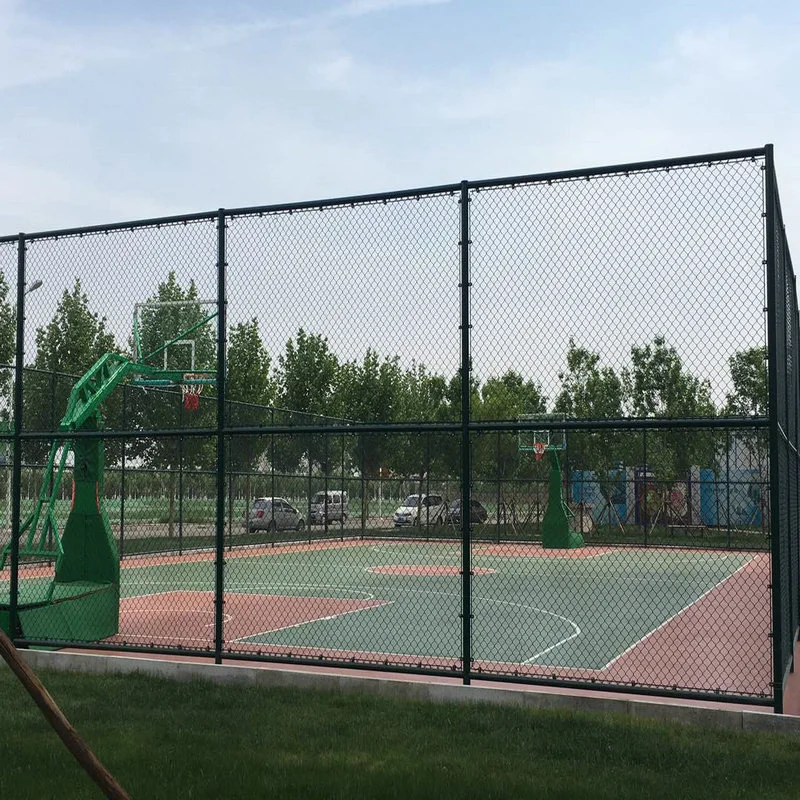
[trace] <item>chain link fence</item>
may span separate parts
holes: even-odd
[[[1,535],[10,571],[5,617],[21,642],[345,666],[692,697],[781,705],[799,618],[796,313],[794,276],[780,214],[771,147],[756,150],[305,203],[210,213],[0,239],[0,268],[26,308],[23,318],[1,316],[15,298],[0,296],[0,359],[6,511]],[[59,542],[68,545],[83,496],[91,444],[103,440],[103,462],[93,490],[121,564],[116,631],[102,637],[33,625],[32,604],[58,574]],[[546,538],[556,516],[581,546],[551,547]],[[115,358],[91,372],[107,352]],[[196,407],[185,394],[200,391]]]

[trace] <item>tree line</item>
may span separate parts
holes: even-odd
[[[436,374],[419,363],[404,367],[397,356],[384,356],[369,348],[361,360],[341,360],[323,335],[299,329],[276,359],[264,347],[257,317],[231,325],[228,337],[227,399],[230,425],[256,427],[267,424],[321,424],[341,422],[456,422],[460,420],[461,376]],[[729,357],[732,391],[721,408],[714,405],[709,381],[692,374],[663,336],[656,336],[651,343],[631,346],[629,365],[620,370],[602,363],[600,355],[570,339],[557,395],[548,399],[537,382],[513,370],[470,383],[472,418],[479,420],[515,420],[528,415],[557,412],[573,418],[753,416],[767,414],[766,348],[753,346]],[[247,472],[270,465],[283,474],[304,470],[377,476],[382,469],[401,475],[422,474],[457,475],[460,463],[460,440],[456,434],[416,434],[241,436],[229,453],[232,470]],[[55,430],[74,382],[105,352],[130,352],[132,342],[117,342],[105,318],[93,310],[78,278],[71,289],[64,290],[52,320],[36,331],[36,351],[24,384],[26,428],[37,430]],[[657,477],[673,481],[692,466],[714,466],[720,452],[720,435],[711,431],[648,431],[645,454],[640,433],[604,430],[569,434],[569,466],[607,474],[619,464],[640,464],[644,458]],[[215,403],[206,403],[192,416],[173,402],[166,411],[162,393],[141,391],[131,403],[119,390],[106,399],[102,411],[107,426],[128,430],[214,424]],[[150,301],[182,301],[186,305],[144,308],[140,319],[142,351],[147,354],[203,318],[194,282],[182,287],[172,271],[150,297]],[[142,438],[126,443],[126,454],[143,466],[165,470],[206,468],[214,464],[215,444],[198,437]],[[510,432],[475,436],[473,460],[477,474],[500,479],[535,475],[536,466],[530,457],[520,457],[518,436]],[[5,278],[0,273],[0,363],[13,362],[15,315]],[[194,331],[196,369],[216,368],[216,322]],[[0,377],[5,418],[9,418],[11,375],[7,368]],[[742,439],[758,457],[766,457],[764,436],[752,433]],[[119,464],[122,443],[109,439],[106,450],[108,463]],[[49,442],[27,444],[26,460],[36,460],[48,448]],[[168,367],[178,368],[181,351],[167,350]]]

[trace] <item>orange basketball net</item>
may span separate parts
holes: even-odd
[[[544,455],[546,447],[545,443],[541,442],[535,442],[533,446],[534,451],[535,455],[536,461],[540,461]]]
[[[197,411],[199,408],[199,396],[202,390],[203,384],[199,383],[192,383],[189,381],[197,380],[203,376],[191,374],[185,374],[184,379],[185,383],[180,384],[183,397],[184,408],[188,411]]]

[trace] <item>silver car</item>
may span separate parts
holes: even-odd
[[[262,497],[254,499],[250,512],[243,521],[243,527],[250,532],[261,530],[271,531],[280,530],[291,530],[302,531],[305,527],[305,520],[298,510],[283,498]]]

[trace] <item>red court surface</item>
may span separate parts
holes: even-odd
[[[769,696],[771,675],[769,633],[771,626],[768,554],[756,554],[748,563],[600,668],[550,667],[543,663],[528,664],[475,661],[473,667],[474,675],[571,680],[599,684],[728,692],[744,695]],[[224,624],[225,652],[270,655],[278,658],[293,655],[317,660],[407,666],[455,671],[460,667],[457,659],[415,656],[393,653],[257,644],[247,639],[388,605],[386,599],[353,599],[225,593]],[[215,612],[213,592],[170,591],[121,600],[120,632],[107,643],[213,651]],[[595,557],[613,552],[613,548],[586,548],[582,551],[546,551],[537,545],[482,545],[475,545],[474,555],[545,558]],[[359,547],[386,543],[357,540],[259,547],[226,552],[226,558],[253,558],[283,553]],[[434,576],[461,574],[458,564],[410,564],[369,566],[374,574]],[[179,555],[151,555],[125,560],[123,570],[213,560],[215,553],[206,551]],[[800,715],[800,683],[793,674],[787,689],[786,707]],[[28,566],[20,571],[21,577],[44,577],[52,573],[49,567]],[[492,574],[492,569],[476,568],[475,575]],[[442,543],[452,549],[456,543]]]
[[[186,647],[213,647],[215,622],[214,596],[212,592],[172,591],[158,594],[121,599],[119,633],[106,642],[137,644],[152,643],[158,646],[177,642]],[[263,595],[226,593],[223,620],[226,640],[232,642],[261,634],[279,631],[317,621],[328,619],[385,605],[385,601],[375,600]]]

